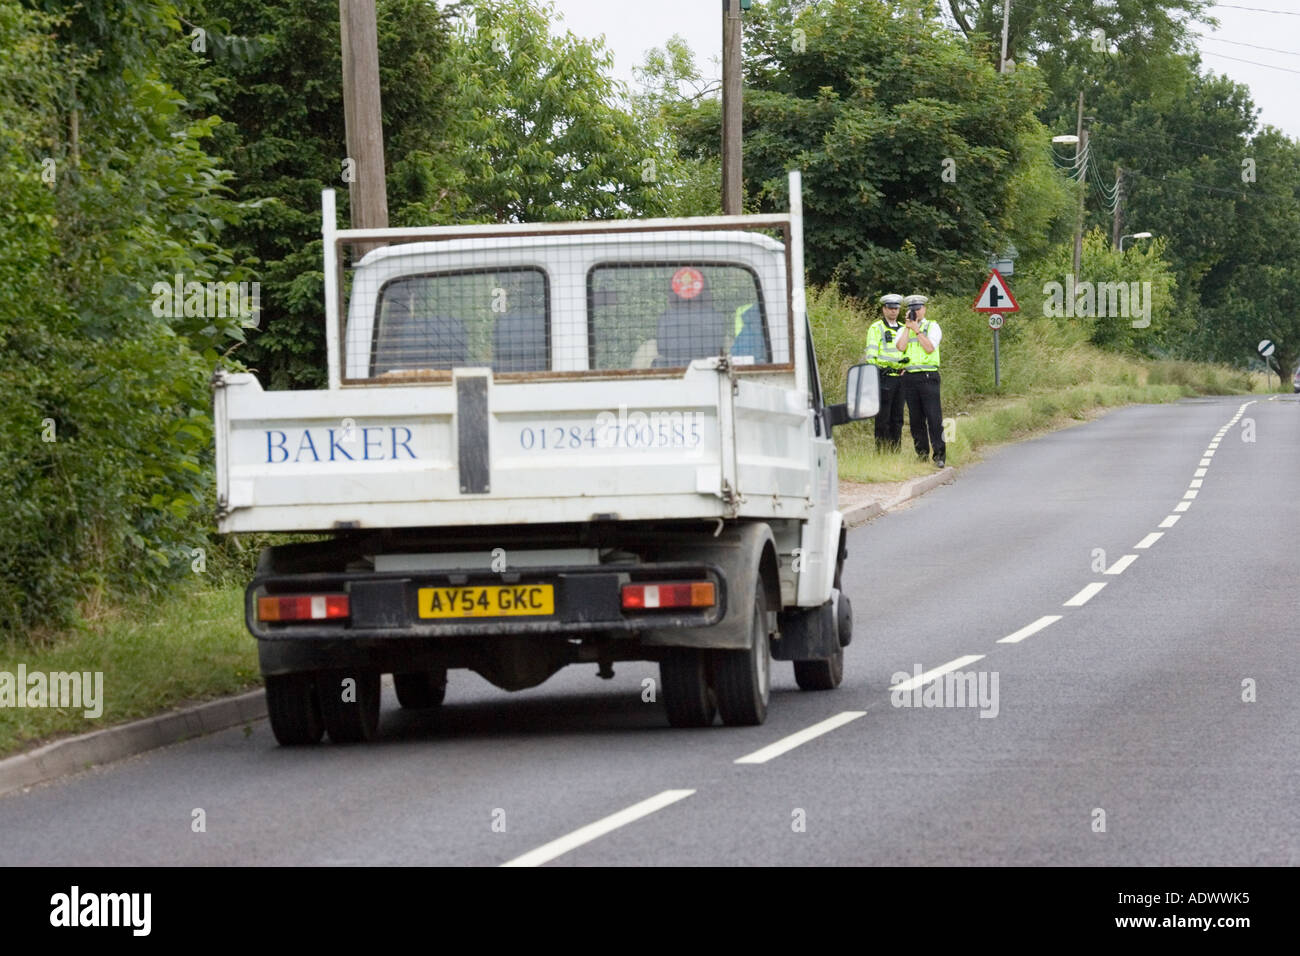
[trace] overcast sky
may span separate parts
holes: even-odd
[[[1234,3],[1218,3],[1214,11],[1221,25],[1215,30],[1202,26],[1198,29],[1205,38],[1200,43],[1205,67],[1249,86],[1263,122],[1275,125],[1294,138],[1300,138],[1300,0],[1238,0]],[[588,38],[603,34],[615,56],[617,76],[632,84],[632,67],[642,64],[646,50],[661,45],[674,33],[680,33],[689,43],[706,75],[717,76],[717,67],[709,61],[721,54],[721,0],[552,0],[569,30]],[[1275,12],[1256,12],[1238,7],[1253,7]],[[1255,64],[1269,64],[1280,69]]]

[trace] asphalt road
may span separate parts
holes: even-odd
[[[279,749],[263,721],[0,798],[0,864],[599,864],[940,864],[1295,865],[1300,863],[1300,653],[1300,400],[1215,398],[1119,410],[1099,420],[1006,448],[912,505],[851,532],[846,588],[854,599],[857,627],[841,689],[821,694],[797,691],[788,664],[774,664],[773,703],[765,726],[684,731],[667,728],[661,704],[642,702],[642,680],[658,676],[653,664],[619,664],[613,681],[597,680],[594,666],[568,668],[537,689],[509,696],[466,672],[453,672],[445,709],[435,716],[401,712],[388,690],[380,741],[368,746]],[[903,694],[890,685],[953,663],[985,696],[963,706],[925,706],[957,683],[940,675]],[[815,736],[791,737],[827,721],[838,724]],[[196,809],[202,809],[207,831],[193,832]],[[769,746],[798,743],[773,756]]]

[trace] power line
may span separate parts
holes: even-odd
[[[1247,11],[1283,15],[1300,16],[1300,12],[1294,11],[1288,11],[1259,8],[1234,4],[1216,3],[1215,5],[1219,7],[1243,10]]]
[[[1117,188],[1112,186],[1108,187],[1104,184],[1094,169],[1094,177],[1091,181],[1091,185],[1098,195],[1101,198],[1109,205],[1113,205],[1118,194]]]
[[[1063,168],[1068,166],[1078,168],[1086,158],[1086,154],[1081,154],[1077,152],[1064,157],[1053,151],[1052,156],[1057,165]]]
[[[1247,197],[1247,192],[1240,190],[1232,190],[1191,181],[1159,176],[1126,166],[1124,170],[1126,174],[1132,173],[1141,177],[1205,190],[1228,195],[1243,199]],[[1269,197],[1284,199],[1296,199],[1294,195],[1286,193],[1268,193],[1260,191],[1259,195]]]
[[[1219,152],[1236,157],[1241,155],[1241,150],[1231,150],[1220,147],[1188,140],[1164,134],[1163,139],[1172,142],[1176,142],[1197,147],[1203,149]],[[1123,142],[1145,144],[1145,140],[1116,134],[1108,129],[1105,136],[1109,139],[1116,139]],[[1242,149],[1247,148],[1244,143]]]
[[[1300,52],[1292,51],[1276,48],[1267,47],[1236,41],[1229,40],[1202,34],[1198,34],[1199,39],[1245,47],[1270,52],[1294,56],[1300,56]]]
[[[1190,181],[1149,174],[1142,171],[1126,167],[1126,172],[1130,172],[1140,177],[1201,189],[1208,191],[1230,195],[1239,198],[1244,198],[1245,194],[1238,190],[1231,190]]]
[[[1091,182],[1094,191],[1113,216],[1120,203],[1120,195],[1118,186],[1107,187],[1100,181],[1100,177],[1095,177]]]
[[[1205,55],[1215,56],[1239,62],[1296,74],[1300,74],[1300,70],[1260,62],[1237,57],[1234,57],[1214,51],[1200,51]]]
[[[1121,202],[1118,197],[1112,200],[1108,200],[1097,190],[1098,199],[1102,200],[1102,204],[1106,212],[1113,216],[1116,212]]]
[[[1092,172],[1094,184],[1100,184],[1099,187],[1107,196],[1113,196],[1118,190],[1118,186],[1107,187],[1095,160],[1090,157],[1090,161],[1089,166]]]

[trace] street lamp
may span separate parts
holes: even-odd
[[[1152,232],[1139,232],[1132,234],[1121,235],[1119,248],[1121,253],[1124,251],[1124,240],[1128,238],[1145,239],[1153,238]]]

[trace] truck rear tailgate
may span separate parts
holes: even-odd
[[[215,384],[215,426],[220,530],[224,532],[582,522],[602,515],[627,520],[722,516],[724,477],[735,474],[734,450],[720,440],[720,403],[730,414],[730,384],[725,374],[695,366],[682,377],[570,381],[495,381],[484,369],[458,369],[452,383],[360,386],[332,390],[264,392],[252,374],[222,375]]]

